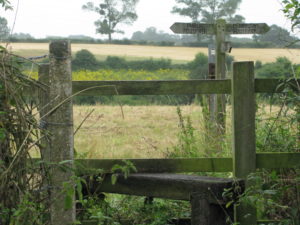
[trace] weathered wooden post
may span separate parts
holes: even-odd
[[[253,62],[235,62],[233,65],[232,90],[232,114],[233,136],[233,168],[234,176],[238,178],[246,179],[248,175],[256,170],[256,153],[255,130],[255,99],[254,76],[254,66]],[[250,206],[242,204],[236,208],[235,217],[237,222],[242,225],[252,225],[257,224],[256,217],[256,209]],[[250,187],[252,183],[246,182],[246,188]]]
[[[49,86],[50,110],[47,119],[47,127],[49,132],[50,146],[51,151],[49,155],[50,161],[53,165],[50,171],[51,189],[51,225],[62,225],[73,224],[75,221],[75,195],[67,196],[66,192],[70,193],[74,193],[74,186],[72,181],[74,153],[73,146],[73,110],[71,97],[72,93],[71,57],[71,50],[69,41],[61,40],[59,41],[54,41],[50,43],[50,51]],[[65,190],[67,188],[70,190]]]
[[[226,24],[225,20],[220,19],[222,20],[218,20],[217,19],[215,35],[216,33],[216,44],[215,42],[216,50],[216,79],[225,79],[226,75],[226,51],[225,44]],[[226,112],[226,108],[225,95],[221,95],[219,94],[216,98],[216,108],[215,115],[217,128],[217,132],[220,136],[225,134]]]
[[[216,65],[216,56],[215,45],[211,44],[209,44],[208,47],[208,79],[215,80],[216,78],[216,73],[215,69]],[[210,94],[212,95],[208,95],[209,100],[210,126],[214,125],[215,121],[216,121],[215,117],[216,113],[216,94]]]
[[[49,64],[42,64],[39,66],[38,75],[38,81],[42,83],[43,87],[39,89],[38,94],[39,101],[38,106],[38,108],[40,116],[40,126],[42,133],[41,143],[43,147],[41,154],[42,159],[46,162],[50,162],[50,152],[49,143],[47,140],[47,129],[46,131],[47,125],[47,114],[50,109],[49,106],[50,106],[49,87],[50,84],[49,79]]]

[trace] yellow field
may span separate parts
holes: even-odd
[[[169,58],[177,62],[191,61],[197,53],[202,52],[207,54],[207,48],[176,47],[141,46],[135,45],[118,45],[96,44],[72,44],[72,51],[75,52],[82,49],[86,49],[90,51],[99,58],[110,55],[120,56],[132,58],[147,58],[151,57],[154,58]],[[285,56],[295,63],[300,63],[300,49],[264,49],[242,48],[233,48],[231,55],[233,55],[237,61],[254,61],[259,60],[265,63],[275,61],[277,57]],[[48,43],[13,43],[9,45],[11,50],[23,56],[34,56],[40,54],[44,54],[48,52]]]

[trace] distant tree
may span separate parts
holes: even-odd
[[[290,32],[285,29],[281,27],[276,25],[272,25],[267,33],[259,35],[253,35],[253,38],[255,42],[270,42],[274,44],[279,47],[286,46],[294,42],[297,38],[293,36],[291,36]]]
[[[95,6],[93,2],[88,2],[81,7],[85,10],[91,11],[95,12],[99,14],[100,18],[94,23],[96,27],[96,32],[101,34],[108,35],[109,42],[111,42],[113,33],[125,33],[121,30],[118,30],[117,27],[120,24],[132,24],[138,17],[135,11],[135,7],[139,0],[100,0],[100,4]]]
[[[131,39],[135,41],[148,41],[155,42],[172,41],[176,41],[177,39],[175,35],[171,35],[162,31],[156,31],[158,30],[154,27],[148,27],[144,32],[138,31],[133,33],[132,37]]]
[[[35,38],[28,33],[13,33],[11,36],[11,38],[20,39],[33,39]]]
[[[4,17],[0,17],[0,39],[3,40],[8,38],[10,30],[8,27],[8,25],[7,21]]]
[[[81,35],[69,35],[68,38],[70,39],[85,40],[92,40],[95,38],[89,37],[91,36]]]
[[[171,12],[179,15],[186,16],[191,18],[192,22],[215,23],[217,19],[224,19],[230,23],[244,22],[244,17],[240,15],[236,15],[236,11],[238,7],[242,0],[175,0],[178,5],[174,6]]]

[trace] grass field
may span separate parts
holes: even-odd
[[[95,110],[92,114],[86,121],[75,136],[75,147],[77,152],[84,155],[89,158],[148,158],[165,157],[167,151],[171,151],[173,146],[177,144],[177,135],[179,131],[178,124],[178,120],[175,106],[123,106],[124,119],[122,115],[121,107],[115,106],[95,105],[97,106],[74,106],[74,120],[76,128],[91,110]],[[200,130],[201,118],[200,107],[192,105],[182,107],[183,115],[191,115],[196,128]]]
[[[172,59],[174,63],[181,63],[192,60],[197,53],[202,52],[207,54],[207,48],[177,47],[140,46],[136,45],[118,45],[96,44],[72,44],[72,51],[75,52],[84,49],[91,51],[99,59],[103,59],[108,55],[112,55],[125,57],[130,60],[133,60],[139,58],[167,58]],[[254,61],[259,60],[265,63],[268,62],[273,62],[278,57],[285,56],[295,63],[300,63],[300,49],[264,49],[242,48],[233,48],[231,55],[233,55],[237,61]],[[49,43],[13,43],[9,45],[12,51],[25,57],[35,56],[45,54],[48,52]]]
[[[94,105],[96,106],[74,106],[74,118],[75,130],[93,109],[93,113],[87,119],[75,135],[75,150],[82,156],[89,158],[165,158],[173,151],[175,146],[178,146],[179,122],[176,106],[125,106],[121,108],[120,106]],[[209,141],[211,136],[205,134],[203,123],[201,107],[198,105],[189,105],[181,106],[182,114],[185,119],[189,116],[191,119],[192,125],[195,130],[195,136],[197,140],[197,148],[199,148],[199,156],[229,156],[230,142],[231,136],[230,119],[227,120],[228,124],[228,139],[225,144],[229,144],[223,152],[221,152],[213,147],[216,139]],[[230,118],[230,109],[228,113],[228,118]],[[122,110],[124,114],[124,119],[122,116]]]

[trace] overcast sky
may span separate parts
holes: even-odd
[[[12,12],[1,12],[1,15],[8,19],[10,28],[13,26],[15,15],[16,17],[14,32],[29,33],[35,37],[40,38],[48,36],[64,36],[82,34],[98,38],[107,38],[95,33],[94,21],[98,18],[96,13],[84,11],[80,8],[89,0],[19,0],[19,7],[16,15],[17,4],[18,0],[11,0],[15,10]],[[170,11],[175,4],[175,0],[140,0],[137,6],[138,20],[131,26],[123,26],[119,28],[126,30],[126,34],[117,38],[131,37],[132,33],[139,30],[143,31],[148,27],[154,26],[159,30],[170,33],[169,27],[175,22],[190,22],[189,18],[179,16],[171,14]],[[238,13],[244,16],[247,23],[255,22],[257,23],[264,22],[269,25],[276,24],[289,29],[290,25],[281,12],[281,7],[280,0],[243,0]],[[90,0],[96,3],[98,0]]]

